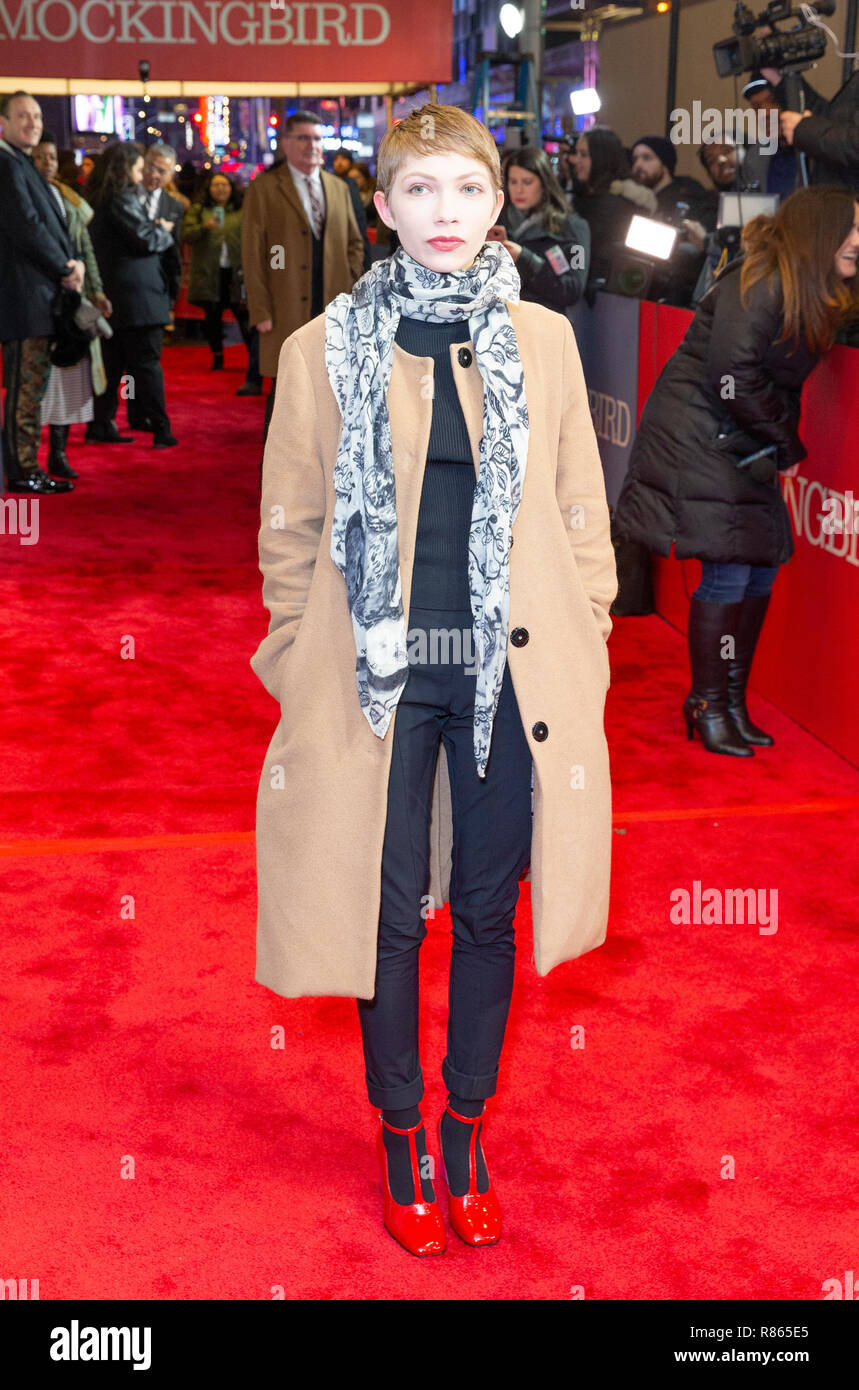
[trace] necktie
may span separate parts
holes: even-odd
[[[318,239],[321,230],[324,214],[322,204],[318,195],[314,187],[314,183],[310,175],[305,175],[312,212],[312,223],[314,236]]]

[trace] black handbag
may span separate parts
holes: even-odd
[[[82,302],[80,293],[60,286],[52,306],[54,319],[54,336],[50,359],[52,364],[58,367],[68,367],[76,365],[88,354],[91,338],[77,323],[75,316]]]
[[[613,510],[610,519],[611,542],[614,550],[618,583],[618,592],[610,610],[611,616],[634,616],[651,614],[656,611],[652,576],[652,556],[647,546],[623,535],[618,529]]]

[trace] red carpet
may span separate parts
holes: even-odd
[[[266,626],[256,554],[262,398],[236,399],[244,368],[243,348],[227,348],[225,373],[210,375],[205,347],[165,351],[169,406],[180,448],[155,453],[147,443],[90,449],[73,426],[69,458],[81,475],[72,495],[42,499],[38,544],[1,536],[5,716],[2,735],[4,931],[0,940],[4,1026],[0,1086],[3,1120],[0,1278],[39,1278],[41,1299],[105,1298],[269,1300],[280,1286],[289,1299],[569,1299],[579,1287],[588,1299],[822,1299],[821,1285],[855,1267],[859,1224],[856,1195],[855,976],[859,773],[759,699],[750,704],[778,744],[745,761],[714,757],[686,740],[679,707],[685,692],[685,639],[658,618],[617,620],[610,647],[613,672],[607,719],[615,785],[614,879],[608,943],[538,980],[531,963],[529,884],[521,885],[517,977],[498,1094],[489,1104],[485,1148],[504,1209],[505,1232],[496,1248],[472,1251],[452,1233],[444,1256],[419,1262],[385,1233],[355,1002],[347,999],[282,1000],[254,982],[255,888],[253,831],[256,784],[277,711],[248,665]],[[449,918],[437,916],[422,951],[424,1109],[432,1150],[443,1090]],[[777,931],[762,935],[755,924],[674,924],[671,893],[706,888],[778,891]]]

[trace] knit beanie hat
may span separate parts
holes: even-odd
[[[677,159],[676,147],[667,138],[656,135],[646,135],[637,139],[633,144],[633,151],[637,145],[645,145],[653,151],[672,175],[676,167]]]

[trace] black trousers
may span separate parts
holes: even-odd
[[[418,1046],[419,950],[427,931],[429,870],[429,819],[436,762],[442,740],[448,759],[452,797],[453,843],[450,895],[452,926],[447,1053],[440,1071],[449,1090],[466,1100],[494,1095],[513,985],[515,948],[513,921],[519,894],[518,880],[530,861],[532,760],[508,668],[504,672],[485,779],[478,779],[473,748],[474,670],[471,611],[410,608],[408,640],[416,655],[399,702],[395,721],[382,866],[382,886],[374,999],[357,1001],[364,1052],[368,1097],[373,1106],[396,1109],[417,1105],[424,1093]],[[467,645],[445,647],[444,634],[467,633]],[[426,650],[420,653],[415,638],[423,633]]]
[[[220,267],[219,300],[206,302],[204,306],[205,320],[205,330],[208,344],[213,354],[223,352],[223,314],[226,309],[231,309],[238,325],[245,346],[249,348],[250,338],[249,316],[247,306],[240,303],[231,303],[230,294],[233,272],[232,267]]]
[[[249,335],[247,341],[249,360],[246,376],[246,380],[250,383],[261,386],[262,378],[259,369],[259,335],[256,328],[249,328]]]
[[[120,386],[131,418],[149,417],[156,433],[168,432],[170,427],[166,409],[161,361],[163,324],[114,329],[113,338],[102,340],[102,350],[108,386],[103,394],[94,398],[94,424],[106,427],[115,422]]]

